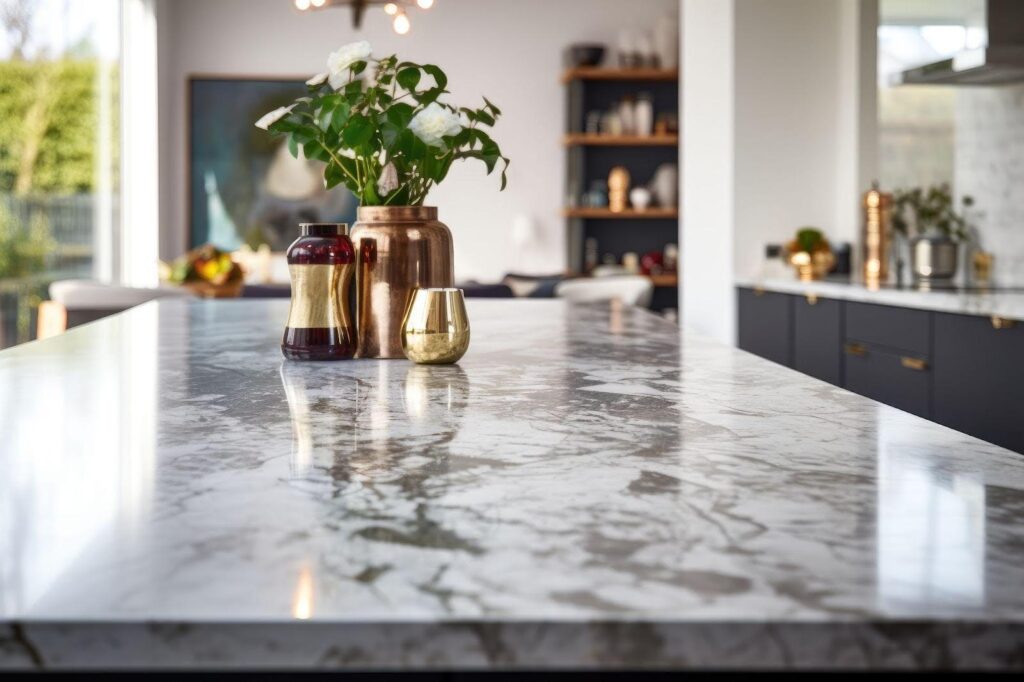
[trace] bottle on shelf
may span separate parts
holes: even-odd
[[[642,137],[647,137],[653,134],[654,120],[654,114],[653,99],[649,93],[640,93],[637,97],[633,110],[633,122],[635,130],[635,134]]]

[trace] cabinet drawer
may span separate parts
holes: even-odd
[[[923,417],[929,417],[931,372],[927,362],[922,357],[907,355],[858,343],[848,342],[844,347],[844,366],[845,388],[878,401]]]
[[[984,317],[950,314],[935,314],[934,367],[934,416],[936,420],[951,427],[1019,452],[1024,452],[1024,321],[1007,324]]]
[[[892,349],[907,351],[927,357],[929,355],[931,314],[921,310],[852,302],[847,302],[845,308],[845,332],[846,340],[882,346]]]
[[[738,345],[742,349],[783,365],[792,366],[792,340],[793,334],[792,311],[792,299],[790,295],[745,288],[738,288]]]
[[[836,385],[841,384],[842,350],[841,320],[842,310],[842,303],[835,300],[819,298],[812,296],[795,296],[793,300],[794,324],[794,342],[793,365],[794,369]]]

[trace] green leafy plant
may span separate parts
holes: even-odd
[[[798,230],[796,236],[796,243],[800,250],[809,253],[813,252],[819,245],[823,243],[824,239],[822,232],[816,228],[810,227],[803,227]]]
[[[256,125],[275,135],[286,136],[291,154],[325,162],[324,179],[327,189],[343,184],[357,196],[362,205],[421,205],[432,186],[444,180],[454,160],[475,159],[484,163],[489,175],[501,163],[501,190],[506,187],[509,161],[484,129],[494,126],[502,111],[485,98],[482,108],[457,107],[441,100],[447,93],[448,78],[438,66],[399,60],[395,55],[373,60],[369,44],[363,41],[341,47],[328,58],[328,71],[308,80],[309,95],[262,117]]]
[[[47,258],[53,251],[56,245],[52,237],[49,225],[44,215],[35,213],[26,227],[14,219],[4,204],[0,200],[0,279],[24,277],[45,270]]]
[[[919,235],[936,232],[956,241],[965,241],[974,227],[965,214],[974,204],[974,198],[966,194],[961,198],[959,214],[955,208],[952,193],[948,184],[943,183],[926,188],[915,188],[894,191],[892,221],[894,230],[906,237],[912,236],[912,232]]]

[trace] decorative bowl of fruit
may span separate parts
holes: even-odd
[[[207,244],[189,251],[169,264],[161,262],[161,279],[168,283],[186,288],[196,295],[205,298],[231,298],[240,296],[244,283],[244,274],[242,268],[232,260],[230,253],[221,250],[211,244]]]

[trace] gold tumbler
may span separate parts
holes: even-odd
[[[470,340],[470,328],[462,290],[451,288],[419,288],[413,293],[402,326],[402,349],[408,359],[419,364],[449,364],[457,362],[467,351]]]

